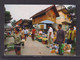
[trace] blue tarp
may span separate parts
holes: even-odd
[[[47,20],[39,22],[42,23],[52,24],[55,23],[49,20]]]

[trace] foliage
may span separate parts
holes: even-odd
[[[72,23],[71,24],[73,27],[75,25],[76,27],[76,7],[69,6],[68,9],[69,14],[71,18]]]
[[[16,24],[15,25],[16,21],[17,20],[13,20],[11,23],[12,26],[14,27]]]
[[[11,16],[10,12],[9,11],[5,11],[5,24],[10,23],[11,19],[12,19]]]

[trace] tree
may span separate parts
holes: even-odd
[[[13,20],[11,23],[12,26],[14,27],[16,24],[15,25],[16,21],[17,20]]]
[[[74,26],[75,25],[76,27],[76,14],[75,16],[76,12],[76,7],[69,6],[68,9],[69,14],[70,16],[68,17],[71,17],[71,21],[72,21],[71,25]]]
[[[10,23],[11,19],[12,19],[11,16],[10,12],[9,11],[5,11],[5,24]]]

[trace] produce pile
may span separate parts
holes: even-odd
[[[36,36],[36,38],[38,41],[44,43],[42,44],[47,44],[48,42],[48,40],[47,35],[40,35]]]
[[[59,52],[62,52],[64,54],[68,54],[72,53],[72,49],[71,51],[72,47],[72,45],[70,44],[61,44],[61,51]],[[57,44],[51,44],[50,47],[50,53],[57,53],[55,54],[59,53],[58,49],[59,51],[59,45]]]
[[[58,53],[59,45],[57,44],[51,44],[50,47],[50,53]]]
[[[6,44],[5,47],[5,51],[9,51],[14,50],[14,44]]]

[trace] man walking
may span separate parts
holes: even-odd
[[[48,31],[48,47],[47,45],[48,49],[52,43],[53,45],[53,36],[54,38],[53,34],[53,30],[51,26],[48,26],[49,30]]]
[[[24,30],[25,40],[27,39],[27,35],[28,33],[26,29],[24,27]]]
[[[65,41],[65,33],[62,29],[62,25],[60,24],[59,23],[58,28],[57,34],[56,43],[59,44],[59,54],[62,55],[63,55],[62,48],[61,49],[62,43],[66,42]]]
[[[35,33],[36,31],[34,27],[33,26],[32,33],[32,41],[34,41]]]

